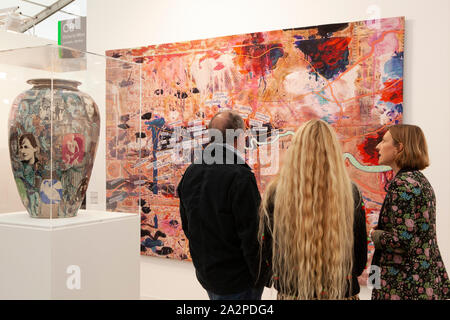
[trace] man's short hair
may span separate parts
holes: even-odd
[[[240,129],[245,131],[245,125],[244,121],[240,115],[236,112],[232,111],[224,111],[218,113],[214,115],[210,122],[209,121],[208,129],[215,129],[221,132],[223,140],[224,142],[226,138],[226,129],[236,130],[235,131]]]

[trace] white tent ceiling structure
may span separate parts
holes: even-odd
[[[57,35],[57,21],[69,19],[81,16],[86,16],[86,0],[0,0],[0,30],[24,33],[32,29],[35,34],[37,29],[42,37],[56,39]]]

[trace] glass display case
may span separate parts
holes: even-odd
[[[0,193],[2,204],[0,212],[0,254],[4,259],[0,276],[0,299],[139,299],[139,207],[142,187],[146,181],[140,178],[141,140],[141,64],[51,45],[4,51],[0,51],[0,120],[0,148],[2,185]]]
[[[0,51],[0,101],[4,129],[1,144],[2,151],[1,155],[4,166],[4,185],[8,191],[3,197],[3,201],[8,203],[6,212],[27,211],[31,218],[57,219],[75,217],[80,210],[115,211],[139,214],[140,192],[145,183],[140,177],[140,167],[142,135],[136,128],[141,128],[141,64],[134,63],[54,45],[42,46]]]

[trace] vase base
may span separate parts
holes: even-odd
[[[60,216],[56,215],[51,217],[49,216],[33,216],[29,215],[31,218],[36,219],[63,219],[76,217],[78,215],[66,216]]]

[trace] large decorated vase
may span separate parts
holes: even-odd
[[[99,138],[100,120],[97,105],[91,97],[76,88],[82,83],[74,81],[54,79],[34,79],[26,82],[34,86],[20,95],[14,101],[9,118],[9,144],[11,164],[15,180],[20,197],[30,216],[34,218],[63,218],[75,216],[85,196],[93,166]]]

